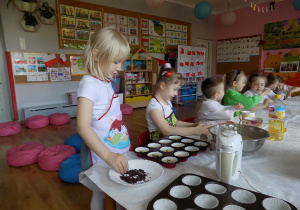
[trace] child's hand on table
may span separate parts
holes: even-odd
[[[208,136],[210,134],[208,130],[208,128],[212,126],[213,125],[209,125],[201,124],[200,123],[195,127],[200,130],[198,131],[200,132],[199,135],[202,134],[204,134]]]
[[[105,162],[115,170],[119,173],[122,174],[126,173],[127,172],[129,168],[128,167],[128,162],[125,156],[121,154],[111,152],[108,156],[106,161]]]
[[[264,95],[269,95],[270,94],[272,90],[270,89],[264,89],[262,93],[260,94],[263,98]]]
[[[273,100],[269,98],[266,98],[263,103],[264,105],[269,106],[269,104],[273,102]]]
[[[234,107],[236,110],[240,110],[244,108],[244,107],[241,103],[237,103]]]

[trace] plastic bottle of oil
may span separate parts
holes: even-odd
[[[275,95],[275,99],[269,106],[269,128],[268,130],[270,134],[269,140],[278,141],[279,141],[283,140],[284,134],[284,124],[285,110],[285,106],[281,100],[280,101],[281,95],[277,94]]]

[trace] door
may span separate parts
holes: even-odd
[[[7,70],[5,50],[4,37],[2,23],[1,16],[0,18],[0,123],[3,122],[8,122],[13,120],[12,103],[10,91],[9,82],[8,72]]]
[[[204,79],[212,76],[212,41],[206,40],[202,40],[198,39],[197,42],[197,46],[205,48],[205,58],[206,70]],[[203,80],[202,80],[198,83],[197,90],[197,96],[202,96],[201,85],[201,84]]]
[[[202,40],[198,39],[197,42],[197,46],[200,46],[205,48],[205,54],[206,56],[205,55],[206,72],[206,78],[212,76],[212,41],[206,40]]]

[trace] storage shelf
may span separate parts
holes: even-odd
[[[125,97],[128,98],[139,96],[145,96],[152,95],[152,93],[148,93],[150,94],[138,94],[127,96]]]
[[[152,96],[154,90],[153,85],[153,78],[154,80],[153,72],[159,72],[159,64],[157,60],[152,58],[148,53],[141,55],[140,52],[144,53],[146,51],[142,48],[138,48],[140,49],[134,50],[135,54],[133,54],[130,60],[126,60],[123,65],[124,70],[120,72],[122,77],[121,84],[121,91],[125,92],[124,103],[131,105],[134,108],[143,107],[147,106],[148,103]]]
[[[173,103],[174,103],[182,105],[186,102],[193,101],[197,101],[197,94],[198,82],[188,82],[183,87],[179,89],[181,91],[181,95],[176,95],[173,101]],[[190,96],[192,96],[196,99],[186,100],[182,101],[182,97],[188,97],[183,99],[189,99]],[[192,93],[187,92],[190,90],[194,90],[193,91]]]
[[[143,84],[152,84],[152,82],[143,82],[141,83],[126,83],[126,85],[130,85]]]
[[[195,94],[188,94],[186,95],[181,95],[177,96],[178,98],[186,96],[197,95]]]
[[[129,73],[138,72],[152,72],[152,70],[124,70],[125,73]]]

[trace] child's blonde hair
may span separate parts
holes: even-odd
[[[173,84],[179,84],[181,86],[185,84],[185,80],[182,76],[181,74],[176,73],[176,71],[172,68],[161,68],[159,75],[158,75],[156,84],[157,86],[158,87],[162,82],[166,84],[166,86],[172,85]]]
[[[234,69],[230,71],[223,76],[224,88],[226,90],[230,88],[232,88],[234,80],[238,82],[244,75],[245,77],[245,73],[243,71]]]
[[[109,67],[113,61],[118,63],[122,62],[129,57],[130,47],[125,37],[118,32],[114,29],[110,28],[104,28],[94,33],[88,42],[82,56],[82,63],[85,70],[88,75],[95,76],[103,81],[105,77],[112,79],[112,75],[109,71]]]

